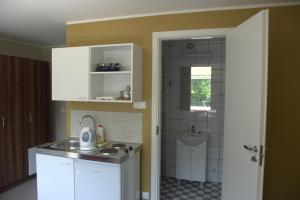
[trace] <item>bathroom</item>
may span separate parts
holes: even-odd
[[[210,200],[221,199],[223,151],[224,125],[224,105],[225,83],[225,38],[196,38],[181,40],[171,40],[163,41],[162,46],[162,111],[161,115],[162,119],[161,168],[161,187],[160,192],[161,200],[174,199],[208,199]],[[180,139],[181,136],[187,134],[200,135],[204,138],[202,142],[193,144],[183,143]],[[201,147],[193,154],[185,149],[191,147],[192,150],[198,147]]]

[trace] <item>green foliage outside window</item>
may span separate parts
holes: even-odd
[[[209,79],[191,79],[191,105],[193,106],[210,107],[211,103],[211,80]]]

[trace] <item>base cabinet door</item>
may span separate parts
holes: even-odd
[[[74,200],[74,159],[61,157],[37,154],[37,174],[38,196],[38,200]],[[92,199],[91,197],[86,199]]]
[[[203,143],[197,146],[193,147],[191,147],[191,178],[190,180],[194,181],[198,181],[205,182],[206,180],[206,142],[203,142]]]
[[[122,193],[121,186],[121,166],[117,164],[106,163],[91,161],[83,160],[77,159],[79,160],[75,160],[75,200],[86,200],[90,199],[97,200],[121,200],[122,198],[121,191]]]
[[[191,156],[190,147],[188,146],[179,146],[179,144],[176,148],[176,178],[178,179],[189,180],[190,178],[190,168]]]

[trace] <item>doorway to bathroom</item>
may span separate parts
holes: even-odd
[[[151,180],[151,200],[168,199],[187,199],[258,200],[262,199],[266,118],[268,38],[268,10],[263,10],[236,27],[229,29],[212,29],[181,31],[161,32],[153,33],[152,88],[152,117]],[[215,50],[216,55],[220,52],[221,61],[218,66],[213,66],[214,62],[207,58],[215,59],[211,52]],[[186,61],[172,60],[176,54]],[[202,49],[197,43],[207,43]],[[167,193],[162,191],[168,185],[170,186]],[[222,82],[222,72],[224,72],[226,80]],[[197,92],[197,88],[211,93]],[[213,49],[209,45],[222,47]],[[169,44],[171,51],[165,50]],[[167,76],[174,76],[172,80]],[[205,190],[214,190],[206,193]],[[217,135],[217,139],[211,138]],[[211,122],[215,121],[214,127]],[[221,88],[225,86],[225,91]],[[225,94],[225,99],[222,103]]]
[[[209,37],[198,38],[162,41],[162,98],[161,107],[162,111],[161,126],[161,169],[160,200],[185,199],[202,199],[221,200],[222,165],[224,126],[224,105],[225,83],[225,37]]]

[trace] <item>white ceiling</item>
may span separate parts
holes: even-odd
[[[65,44],[65,22],[95,19],[110,18],[135,15],[150,15],[154,13],[163,13],[173,11],[212,9],[217,9],[227,7],[248,6],[275,3],[275,4],[288,2],[295,3],[300,0],[0,0],[0,37],[2,37],[43,46],[60,45]]]

